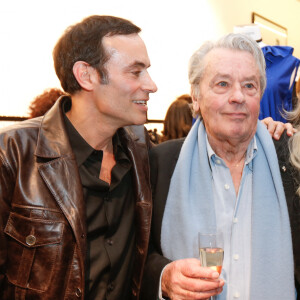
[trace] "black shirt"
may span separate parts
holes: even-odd
[[[116,299],[129,299],[131,282],[134,253],[135,231],[134,224],[134,209],[135,205],[133,193],[131,170],[132,165],[120,141],[117,132],[113,138],[113,148],[116,165],[113,167],[111,177],[111,185],[99,178],[103,154],[102,150],[94,150],[82,137],[76,130],[65,115],[65,122],[71,146],[75,155],[83,188],[86,211],[87,233],[87,253],[85,278],[86,286],[85,300]],[[64,107],[66,113],[70,104],[66,103]]]

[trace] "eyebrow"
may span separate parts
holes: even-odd
[[[230,79],[233,77],[231,76],[232,75],[219,73],[217,74],[212,78],[211,82],[213,82],[218,79],[220,78],[221,79]],[[257,82],[257,78],[254,74],[253,76],[246,77],[242,80],[245,81],[253,81]],[[259,78],[258,81],[259,83]]]
[[[232,78],[232,76],[228,74],[225,74],[219,73],[215,75],[212,79],[212,81],[214,81],[219,78],[223,78],[227,79],[228,77],[228,79]]]
[[[140,61],[134,61],[133,63],[128,66],[128,68],[140,67],[143,68],[148,68],[150,67],[150,63],[149,65],[147,65],[144,63]]]
[[[257,81],[257,77],[253,75],[253,76],[247,77],[246,76],[245,81]],[[259,78],[258,81],[259,83]]]

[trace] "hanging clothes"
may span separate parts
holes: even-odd
[[[266,46],[262,48],[266,62],[266,68],[267,86],[261,101],[261,105],[259,118],[260,120],[270,116],[277,121],[286,122],[286,119],[281,114],[283,110],[290,111],[292,110],[292,94],[296,76],[300,61],[300,60],[292,55],[294,48],[287,46]]]

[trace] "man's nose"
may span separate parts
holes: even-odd
[[[243,103],[245,101],[245,97],[241,86],[239,85],[233,85],[231,93],[229,98],[229,102],[232,103]]]
[[[155,93],[157,91],[157,87],[155,83],[152,79],[150,75],[148,73],[147,75],[144,82],[143,86],[143,90],[144,90],[150,93]]]

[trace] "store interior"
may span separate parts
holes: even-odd
[[[255,23],[260,26],[263,42],[268,45],[290,46],[294,48],[294,56],[300,59],[300,41],[298,29],[300,28],[300,0],[277,1],[265,0],[222,0],[154,1],[134,0],[124,1],[120,0],[104,1],[87,0],[83,1],[73,0],[41,2],[36,0],[26,1],[19,0],[0,3],[0,25],[1,45],[0,50],[1,60],[0,65],[1,69],[0,76],[1,87],[0,91],[1,103],[0,116],[1,120],[0,127],[28,118],[28,108],[34,97],[48,88],[56,87],[61,88],[54,71],[52,57],[52,50],[56,42],[66,27],[94,14],[113,15],[129,19],[142,28],[141,36],[145,41],[151,62],[150,74],[158,87],[158,91],[151,96],[148,107],[148,117],[149,123],[145,125],[150,129],[156,128],[160,132],[167,109],[174,99],[180,95],[189,93],[189,85],[187,75],[188,61],[191,55],[204,41],[217,38],[223,35],[234,31],[234,27]]]

